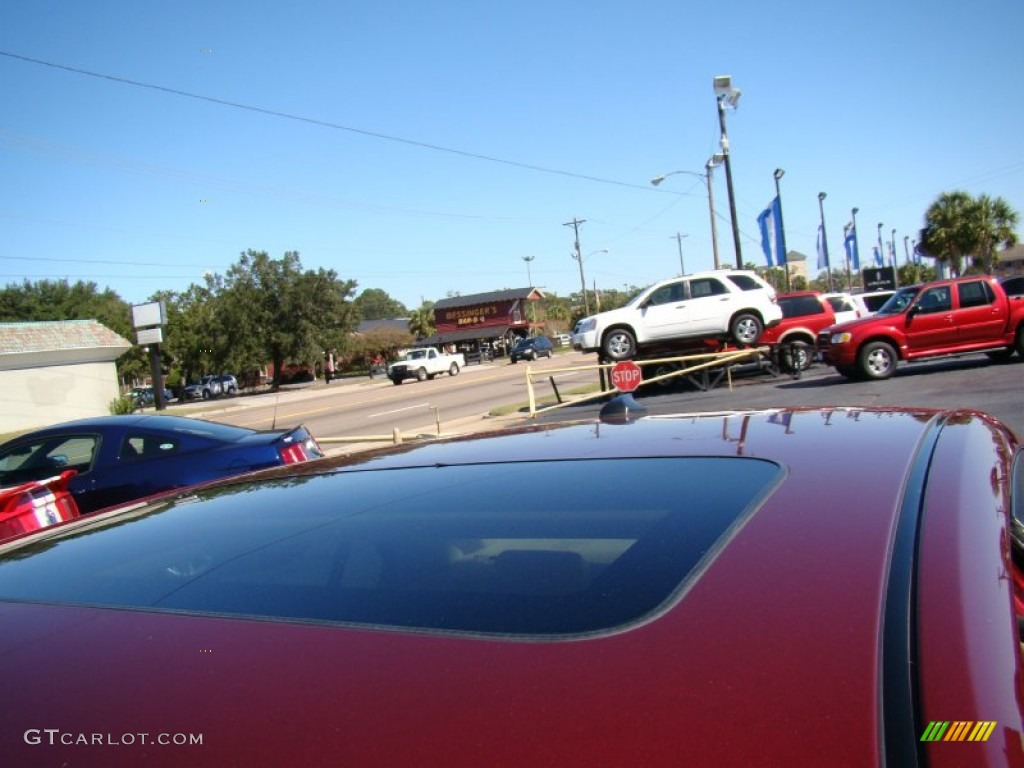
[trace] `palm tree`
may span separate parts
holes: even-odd
[[[952,273],[960,275],[963,264],[963,258],[971,252],[972,246],[969,222],[971,218],[974,201],[968,193],[961,191],[944,193],[930,205],[925,214],[925,225],[919,232],[919,248],[923,253],[948,264]]]
[[[1016,244],[1017,240],[1014,230],[1018,223],[1018,215],[1002,197],[993,199],[983,193],[977,198],[972,223],[976,245],[973,251],[974,259],[986,274],[992,274],[995,258],[995,252],[998,247],[1007,248]]]
[[[942,194],[928,209],[925,215],[925,226],[920,232],[920,250],[938,260],[948,263],[952,272],[957,275],[963,271],[963,257],[970,257],[973,265],[988,274],[992,273],[997,248],[1013,246],[1017,240],[1014,230],[1018,222],[1018,215],[1002,197],[992,198],[984,194],[975,199],[965,192],[956,191]]]
[[[430,336],[435,332],[433,303],[429,302],[424,302],[419,309],[415,310],[411,313],[408,326],[411,333],[418,339],[422,339]]]

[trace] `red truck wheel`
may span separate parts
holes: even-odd
[[[858,363],[860,371],[865,378],[875,380],[887,379],[892,376],[896,369],[898,357],[896,351],[891,344],[881,341],[875,341],[864,345],[858,354]]]

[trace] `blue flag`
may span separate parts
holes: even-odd
[[[847,259],[850,263],[854,271],[860,271],[858,247],[857,246],[856,230],[851,227],[844,241]]]
[[[884,260],[881,252],[878,246],[873,246],[873,256],[875,264],[878,268],[884,266]]]
[[[768,266],[783,266],[787,263],[783,243],[783,233],[781,225],[781,206],[778,196],[758,215],[758,224],[761,235],[761,244]]]

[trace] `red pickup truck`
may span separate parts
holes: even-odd
[[[996,361],[1010,357],[1014,351],[1024,358],[1024,297],[1008,295],[995,277],[977,276],[939,281],[902,288],[873,315],[827,328],[818,333],[817,346],[824,360],[847,378],[887,379],[893,374],[899,360],[910,361],[939,356],[983,351]]]

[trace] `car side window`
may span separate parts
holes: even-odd
[[[650,306],[682,301],[684,299],[683,286],[681,282],[675,282],[660,287],[651,293],[646,303]]]
[[[728,290],[719,280],[712,278],[698,278],[690,281],[690,290],[692,298],[703,298],[718,295],[727,294]]]
[[[918,303],[921,313],[932,313],[948,311],[952,309],[951,295],[949,286],[937,286],[924,291]]]
[[[181,448],[178,440],[164,436],[140,435],[129,435],[124,438],[119,454],[119,459],[123,461],[129,461],[169,455],[177,452]]]
[[[981,281],[971,281],[973,282],[962,283],[958,285],[958,291],[960,307],[965,308],[980,306],[985,306],[993,303],[994,299],[994,293],[988,283]]]
[[[755,279],[748,275],[740,274],[731,274],[727,276],[729,280],[743,291],[762,290],[765,286],[760,283]]]
[[[96,436],[62,436],[42,439],[14,446],[0,456],[0,483],[11,484],[44,479],[65,470],[74,469],[80,473],[88,471],[91,467],[99,441]]]

